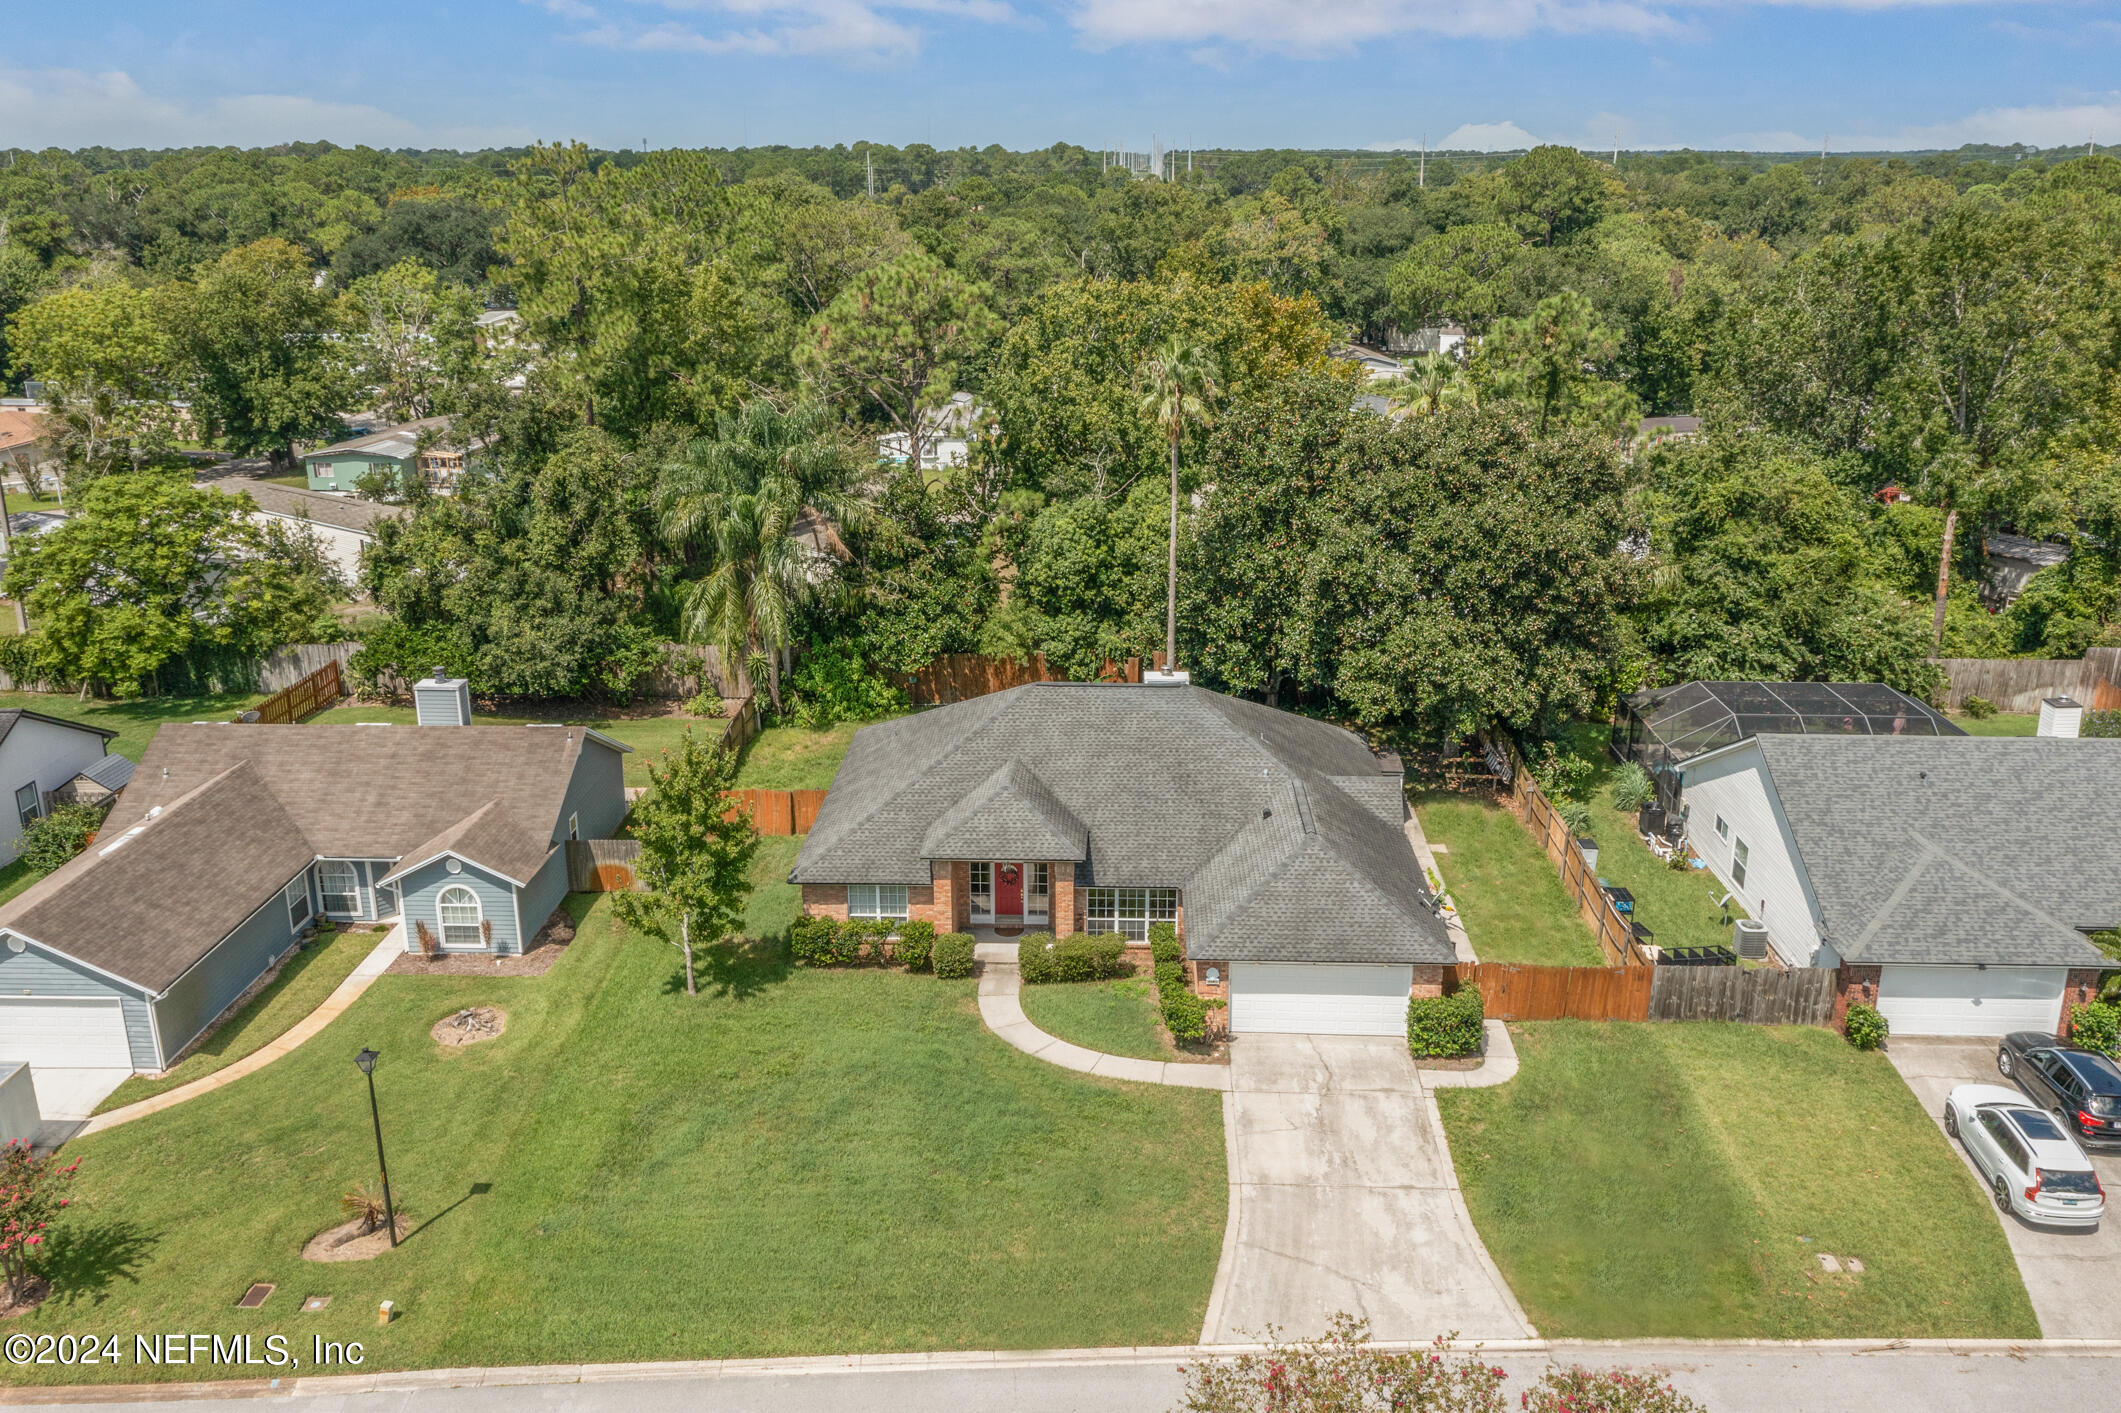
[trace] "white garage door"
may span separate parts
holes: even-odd
[[[116,999],[30,998],[0,998],[0,1060],[29,1062],[33,1068],[133,1068],[120,1005]]]
[[[2060,1018],[2066,975],[2065,969],[2003,966],[1884,966],[1881,973],[1878,1008],[1890,1024],[1892,1034],[1912,1036],[2000,1036],[2020,1029],[2053,1033]]]
[[[1282,1033],[1404,1036],[1413,969],[1407,965],[1234,963],[1230,969],[1230,1020],[1232,1033]]]

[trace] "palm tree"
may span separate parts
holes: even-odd
[[[773,710],[780,712],[780,660],[791,638],[795,608],[816,590],[815,556],[823,554],[822,519],[828,515],[844,526],[860,519],[863,507],[854,490],[852,465],[828,411],[812,403],[784,410],[761,398],[718,416],[714,437],[694,441],[683,459],[664,466],[655,495],[659,531],[668,545],[696,555],[709,572],[683,590],[679,633],[686,642],[713,644],[721,655],[725,673],[763,657]],[[793,534],[806,509],[813,511],[809,555]]]
[[[1463,405],[1478,409],[1477,390],[1463,365],[1450,356],[1438,353],[1424,356],[1414,361],[1410,373],[1387,386],[1387,398],[1395,408],[1417,417],[1435,416],[1447,407]]]
[[[1213,355],[1202,347],[1173,336],[1152,352],[1139,370],[1139,411],[1164,429],[1170,446],[1170,504],[1165,667],[1174,670],[1177,665],[1175,637],[1176,570],[1180,446],[1188,421],[1206,424],[1212,421],[1211,405],[1218,392],[1219,372]]]

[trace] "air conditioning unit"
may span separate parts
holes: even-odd
[[[1733,946],[1739,957],[1746,960],[1761,961],[1766,959],[1768,948],[1768,933],[1764,923],[1749,919],[1739,919],[1733,925]]]

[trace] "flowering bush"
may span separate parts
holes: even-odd
[[[1528,1413],[1706,1413],[1705,1406],[1649,1376],[1625,1370],[1591,1370],[1575,1367],[1549,1370],[1538,1383],[1520,1397],[1521,1408]]]
[[[1270,1326],[1264,1351],[1182,1367],[1186,1385],[1180,1413],[1251,1413],[1255,1409],[1280,1413],[1350,1413],[1370,1409],[1468,1413],[1504,1413],[1508,1406],[1502,1390],[1506,1372],[1475,1355],[1448,1357],[1447,1340],[1440,1338],[1430,1352],[1389,1353],[1369,1348],[1369,1323],[1342,1312],[1333,1315],[1325,1337],[1301,1342],[1282,1342]]]
[[[8,1304],[20,1303],[27,1295],[51,1224],[71,1200],[59,1195],[59,1187],[73,1178],[79,1163],[59,1168],[51,1156],[36,1156],[27,1140],[10,1140],[0,1152],[0,1278],[4,1278]]]

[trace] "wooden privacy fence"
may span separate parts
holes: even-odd
[[[1457,985],[1471,985],[1480,991],[1486,1016],[1491,1019],[1528,1021],[1561,1019],[1641,1021],[1649,1017],[1655,967],[1559,967],[1480,963],[1455,967]]]
[[[583,892],[629,891],[636,886],[635,863],[641,852],[639,841],[620,839],[568,840],[565,846],[570,891]]]
[[[783,836],[806,834],[814,823],[827,792],[823,790],[738,789],[725,792],[725,798],[735,801],[740,808],[748,810],[758,833],[762,835]]]
[[[2042,698],[2067,695],[2087,708],[2097,710],[2121,709],[2121,648],[2093,648],[2082,659],[2056,660],[2030,659],[1938,659],[1938,664],[1949,676],[1946,704],[1949,710],[1960,710],[1968,697],[1982,697],[2001,711],[2017,713],[2038,712]]]
[[[1562,820],[1506,741],[1499,746],[1506,755],[1512,776],[1506,793],[1513,811],[1523,821],[1549,857],[1578,906],[1580,915],[1593,931],[1602,952],[1610,965],[1629,967],[1649,965],[1634,942],[1634,931],[1628,920],[1616,911]]]
[[[257,669],[256,690],[269,693],[278,693],[319,672],[329,663],[337,665],[343,673],[347,662],[361,644],[354,641],[333,643],[290,644],[277,649],[260,662]]]
[[[1499,1020],[1716,1021],[1785,1025],[1831,1025],[1838,975],[1833,969],[1809,968],[1785,971],[1643,965],[1630,967],[1553,967],[1482,963],[1454,967],[1456,986],[1472,986],[1481,992],[1486,1017]]]
[[[334,703],[344,694],[340,664],[336,659],[327,659],[323,666],[268,699],[256,709],[242,713],[237,719],[263,724],[299,722]]]
[[[910,701],[915,706],[945,704],[967,700],[1035,682],[1071,680],[1062,672],[1049,668],[1044,653],[1035,653],[1022,660],[976,654],[943,654],[919,671],[902,679]],[[1123,662],[1106,661],[1098,681],[1141,681],[1141,659],[1131,657]]]
[[[1833,1016],[1837,971],[1825,968],[1805,968],[1788,970],[1657,966],[1649,1000],[1649,1019],[1674,1021],[1711,1020],[1783,1025],[1830,1025]]]

